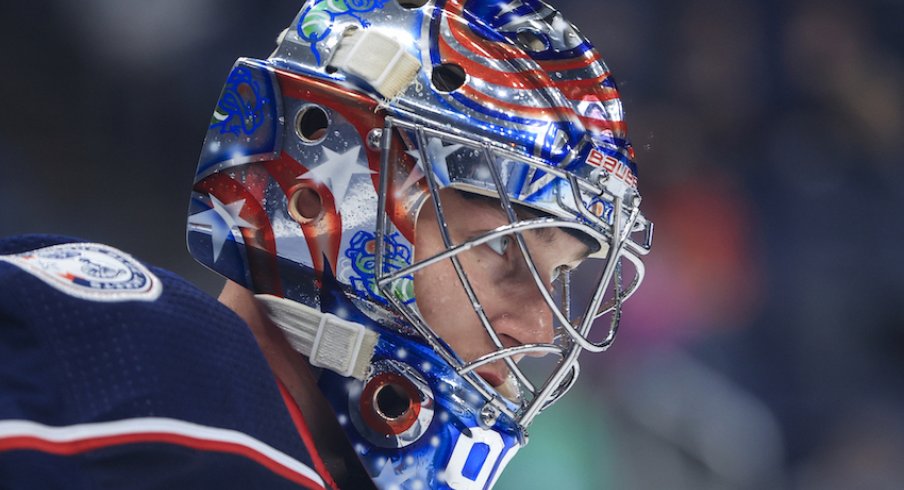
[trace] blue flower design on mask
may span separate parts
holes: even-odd
[[[353,236],[349,247],[345,252],[345,256],[351,260],[352,274],[349,279],[353,288],[359,295],[375,299],[385,304],[387,300],[377,286],[375,277],[376,265],[376,238],[373,233],[361,230]],[[392,233],[384,237],[383,274],[393,273],[409,266],[411,262],[412,252],[410,246],[398,242],[399,233]],[[391,283],[391,293],[396,298],[406,304],[414,302],[414,287],[412,275],[407,275]]]
[[[210,129],[220,128],[220,133],[231,133],[237,136],[241,133],[250,136],[265,122],[267,107],[271,102],[264,94],[259,82],[255,79],[251,70],[246,67],[239,67],[231,73],[212,119]]]

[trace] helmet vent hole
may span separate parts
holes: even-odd
[[[369,434],[377,438],[370,440],[383,447],[401,447],[413,441],[425,431],[433,414],[432,402],[423,403],[433,394],[422,378],[408,378],[417,375],[410,372],[403,374],[391,371],[382,371],[366,381],[357,404],[357,411],[361,419],[353,416],[352,421],[366,438]],[[379,361],[374,364],[375,369],[384,369],[392,363],[397,366],[404,366],[396,361]],[[407,433],[405,441],[394,437],[387,440],[386,436],[399,436]],[[412,379],[421,379],[423,389],[416,386]]]
[[[325,137],[330,123],[329,118],[325,110],[321,107],[317,105],[306,105],[299,110],[295,119],[295,130],[298,137],[306,144],[316,144],[321,142]]]
[[[387,419],[398,419],[404,415],[410,410],[412,401],[404,388],[394,383],[388,383],[377,390],[374,395],[374,406],[381,416]]]
[[[302,186],[292,192],[288,205],[288,212],[298,223],[304,225],[316,221],[322,216],[323,208],[322,200],[318,192],[313,188],[306,186]]]
[[[543,38],[535,31],[531,30],[522,30],[517,33],[517,40],[520,45],[528,51],[537,52],[543,51],[547,49],[547,45]]]
[[[416,9],[422,7],[427,4],[430,0],[398,0],[398,4],[402,7],[406,9]]]
[[[448,63],[444,63],[433,67],[431,80],[434,87],[437,91],[445,93],[452,92],[463,86],[467,78],[466,74],[463,68],[456,64]]]

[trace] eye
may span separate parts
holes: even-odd
[[[511,242],[511,238],[507,236],[501,236],[501,237],[493,239],[487,242],[486,241],[486,245],[499,255],[503,256],[508,248]]]

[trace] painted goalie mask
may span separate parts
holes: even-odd
[[[322,370],[318,382],[368,472],[379,486],[403,488],[489,488],[526,438],[526,426],[575,383],[581,351],[606,351],[617,331],[622,304],[644,277],[641,258],[650,248],[653,226],[640,214],[637,174],[614,81],[594,48],[556,10],[537,0],[491,1],[310,0],[279,39],[279,46],[268,60],[239,59],[229,77],[210,124],[198,167],[188,222],[188,245],[196,260],[255,292],[295,348]]]

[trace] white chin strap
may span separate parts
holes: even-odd
[[[285,334],[291,346],[297,351],[307,357],[312,365],[333,371],[343,376],[364,380],[379,337],[377,333],[367,329],[363,325],[342,319],[332,314],[324,313],[297,302],[270,295],[254,295],[265,308],[269,317]]]

